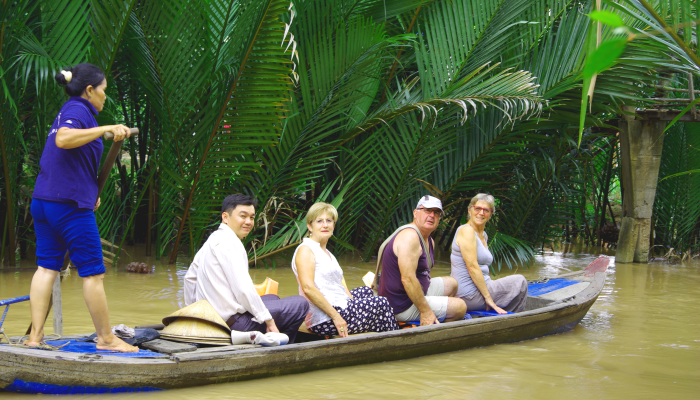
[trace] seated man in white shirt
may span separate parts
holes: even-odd
[[[288,335],[290,344],[294,342],[298,329],[308,313],[309,307],[305,298],[298,295],[281,299],[275,295],[258,296],[248,271],[248,258],[241,240],[249,234],[254,224],[256,200],[243,194],[233,194],[225,198],[222,207],[222,222],[217,231],[213,232],[203,246],[197,253],[185,277],[185,303],[188,305],[205,298],[233,330],[240,331],[280,332]]]

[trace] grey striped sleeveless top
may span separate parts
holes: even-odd
[[[463,297],[472,294],[478,290],[474,284],[469,273],[456,240],[459,230],[467,225],[462,225],[457,230],[452,244],[451,261],[451,276],[457,280],[458,284],[458,289],[456,297]],[[489,267],[493,261],[492,253],[485,247],[476,234],[477,250],[477,261],[481,269],[485,282],[491,280],[489,273]],[[484,236],[487,242],[488,237],[485,231]]]

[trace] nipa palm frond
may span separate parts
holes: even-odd
[[[663,179],[665,177],[681,172],[700,169],[700,128],[694,123],[676,124],[665,134],[659,176],[662,180],[658,183],[653,215],[656,234],[655,243],[672,247],[679,251],[685,251],[689,249],[694,239],[698,234],[700,218],[700,204],[697,200],[700,196],[700,173],[694,173]]]
[[[456,138],[447,132],[451,128],[448,124],[434,128],[429,124],[421,124],[416,113],[410,113],[393,120],[391,124],[382,126],[370,137],[364,140],[361,145],[354,149],[354,161],[348,166],[349,174],[362,176],[362,183],[355,188],[351,194],[353,201],[349,207],[349,212],[356,215],[361,213],[366,221],[363,234],[365,247],[364,258],[368,259],[376,248],[376,244],[397,227],[412,220],[411,212],[418,198],[423,194],[419,180],[426,180],[431,174],[438,160]],[[458,123],[455,117],[454,123]]]
[[[193,230],[198,240],[205,228],[212,223],[212,218],[223,197],[228,194],[226,184],[240,168],[253,169],[257,166],[246,161],[240,156],[249,153],[251,147],[270,145],[276,142],[282,129],[284,108],[289,99],[294,52],[288,49],[292,44],[285,25],[279,17],[289,9],[289,2],[281,0],[272,0],[264,2],[252,2],[239,22],[242,33],[233,40],[241,39],[231,65],[232,74],[228,81],[228,89],[218,105],[218,115],[208,136],[192,180],[192,185],[186,200],[170,261],[174,263],[182,234],[186,229]]]
[[[121,41],[127,28],[131,12],[137,1],[135,0],[102,0],[91,2],[90,13],[90,33],[92,36],[92,42],[99,45],[94,47],[95,51],[91,54],[93,63],[101,67],[109,77],[110,72],[121,44]]]
[[[489,234],[489,249],[494,257],[494,262],[491,266],[492,273],[495,275],[501,272],[502,266],[505,265],[511,270],[517,266],[527,266],[534,255],[532,247],[532,243],[510,236],[500,232],[496,232],[495,229],[487,227],[487,234]],[[493,223],[488,226],[492,227]]]

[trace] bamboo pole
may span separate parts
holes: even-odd
[[[4,223],[2,240],[0,240],[0,261],[4,260],[5,244],[7,237],[7,232],[6,234],[8,223],[7,218],[5,218],[5,223]],[[0,265],[1,269],[2,265]]]
[[[61,288],[61,281],[62,279],[60,271],[54,282],[52,292],[52,301],[54,305],[53,310],[53,327],[54,333],[59,335],[63,335],[63,322],[62,311]]]
[[[151,180],[148,185],[148,189],[147,218],[146,244],[146,248],[145,251],[147,256],[151,256],[152,225],[153,217],[152,213],[153,203],[153,183]]]
[[[692,73],[687,73],[689,86],[688,93],[689,91],[689,97],[688,101],[692,104],[691,107],[691,111],[692,119],[695,120],[697,115],[696,108],[694,104],[692,103],[695,99],[694,86],[694,79]]]

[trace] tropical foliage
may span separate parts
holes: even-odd
[[[257,227],[245,243],[258,258],[292,246],[305,234],[304,212],[315,200],[331,201],[339,207],[340,219],[333,243],[336,252],[355,251],[367,260],[385,237],[399,225],[408,222],[418,196],[431,193],[441,197],[447,211],[437,235],[438,245],[447,249],[473,195],[484,190],[498,197],[498,213],[488,230],[498,259],[508,265],[529,260],[536,247],[580,234],[593,243],[610,215],[609,195],[617,180],[617,145],[614,124],[622,104],[641,104],[654,93],[660,70],[688,71],[687,63],[659,37],[632,41],[614,67],[598,76],[580,147],[577,136],[581,100],[592,1],[488,0],[298,0],[169,0],[158,2],[127,0],[20,0],[2,3],[3,26],[0,35],[3,94],[0,125],[3,158],[1,223],[4,258],[31,257],[32,228],[29,204],[47,129],[66,97],[51,77],[63,67],[87,61],[106,69],[110,102],[98,119],[102,124],[119,122],[140,128],[140,135],[128,140],[103,195],[98,217],[102,237],[114,243],[145,243],[148,252],[174,262],[179,255],[192,255],[217,225],[221,200],[229,193],[244,192],[259,198]],[[643,30],[644,23],[627,13],[626,22]],[[675,10],[655,3],[672,20]],[[603,38],[617,34],[604,28]]]

